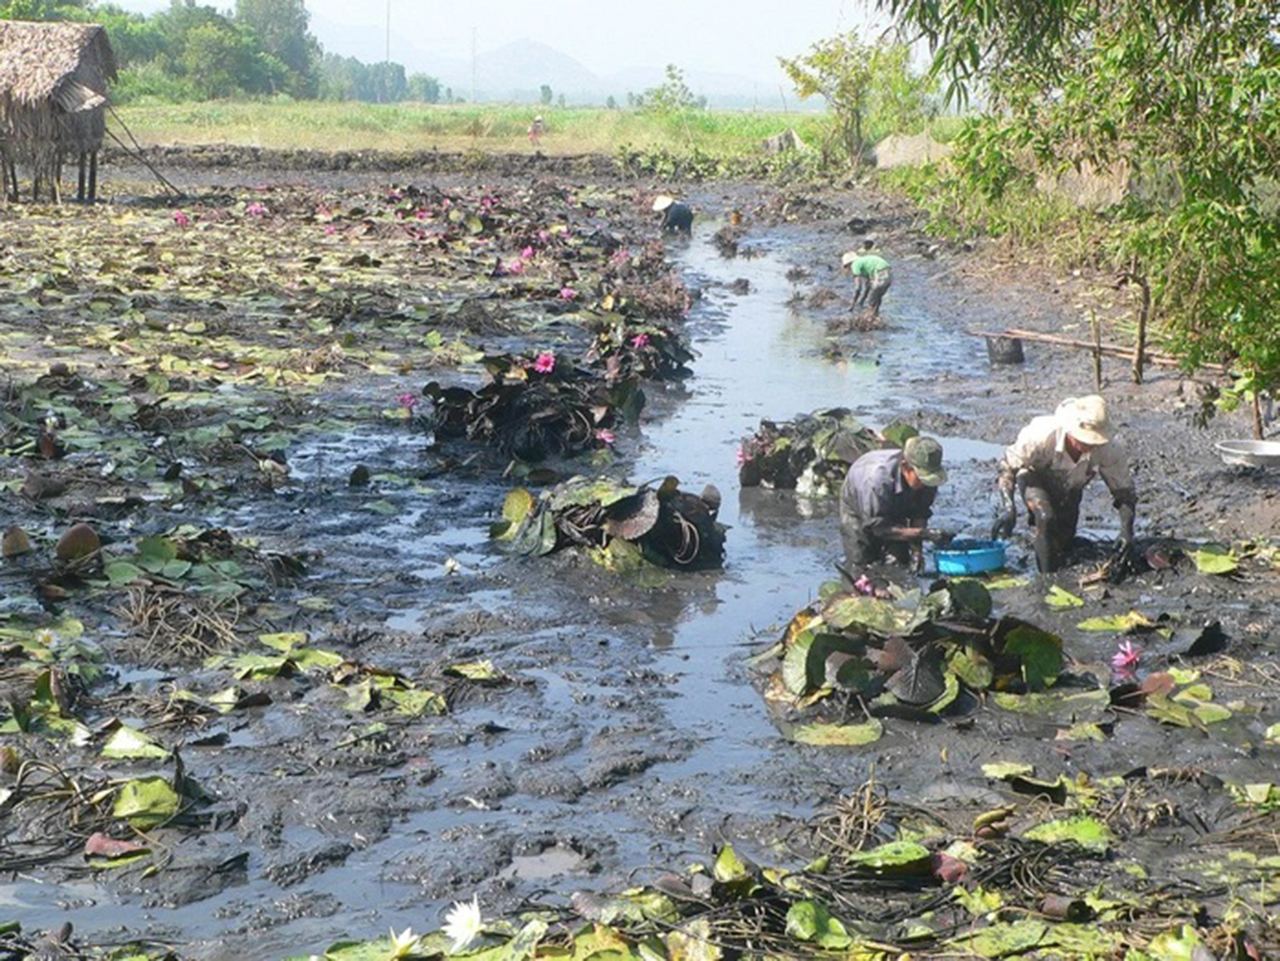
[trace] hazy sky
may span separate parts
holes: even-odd
[[[409,45],[465,61],[471,56],[473,32],[477,49],[483,52],[523,38],[538,41],[568,54],[598,75],[609,75],[627,67],[676,65],[685,70],[731,73],[762,81],[781,80],[775,57],[803,54],[819,39],[866,24],[870,16],[867,0],[652,0],[612,3],[604,0],[306,0],[318,38],[331,53],[365,55],[372,31],[384,35],[389,2],[391,25],[391,59],[403,61]],[[149,13],[167,7],[168,0],[116,0],[129,9]],[[350,27],[350,38],[362,36],[360,49],[344,49],[344,31],[333,27]],[[212,0],[216,8],[232,8],[235,0]]]

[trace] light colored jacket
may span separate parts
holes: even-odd
[[[1053,415],[1044,415],[1035,418],[1021,430],[1015,442],[1006,448],[1000,466],[1000,472],[1016,475],[1023,470],[1042,475],[1053,472],[1064,487],[1073,491],[1081,490],[1099,473],[1115,499],[1120,500],[1132,495],[1135,485],[1129,465],[1127,451],[1122,441],[1117,438],[1082,455],[1078,461],[1073,461],[1065,449],[1066,427]]]

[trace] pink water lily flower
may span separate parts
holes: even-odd
[[[527,261],[533,258],[535,252],[533,246],[526,246],[521,251],[520,256],[521,260]]]
[[[418,402],[418,397],[412,393],[405,392],[397,396],[397,402],[400,407],[404,408],[410,412],[412,412]]]
[[[616,266],[627,262],[631,256],[629,249],[625,248],[620,248],[611,255],[609,259],[610,264]]]
[[[537,238],[540,242],[545,243],[550,240],[550,235],[547,231],[543,230],[539,230],[537,234]]]
[[[536,372],[545,374],[554,371],[556,360],[554,353],[549,351],[538,354],[534,362],[533,368]]]
[[[495,198],[486,196],[481,199],[481,206],[486,209],[493,207],[497,202]]]
[[[418,221],[424,221],[430,219],[432,215],[427,209],[417,209],[415,216]]]
[[[191,221],[190,216],[183,211],[179,210],[175,210],[172,215],[175,225],[179,227],[186,227],[190,225]]]
[[[521,261],[517,260],[518,261],[513,261],[503,267],[504,272],[512,274],[522,274],[525,264]]]
[[[613,446],[616,442],[616,436],[613,431],[605,428],[600,428],[595,431],[595,438],[607,446]]]
[[[327,224],[329,225],[325,225],[324,231],[326,235],[331,235],[336,234],[337,230],[335,226],[331,224]]]
[[[875,592],[875,585],[864,572],[853,584],[854,590],[863,595],[873,595]]]
[[[560,290],[559,295],[562,300],[571,301],[577,297],[577,291],[573,288],[566,285]]]
[[[1111,663],[1114,671],[1118,674],[1132,674],[1138,665],[1144,649],[1133,644],[1130,640],[1126,639],[1120,643],[1117,653],[1113,655]]]
[[[632,348],[637,350],[642,349],[648,345],[650,341],[650,336],[646,333],[639,333],[632,338],[630,342]]]
[[[249,216],[258,217],[262,217],[268,214],[268,208],[264,205],[258,202],[249,203],[245,208],[245,214]]]

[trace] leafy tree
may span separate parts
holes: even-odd
[[[211,23],[204,23],[194,27],[186,33],[181,62],[184,72],[194,87],[202,96],[211,98],[228,97],[239,90],[238,76],[242,61],[242,50],[239,36],[232,28]]]
[[[611,95],[606,98],[606,108],[610,110],[617,110],[617,103],[614,97]]]
[[[416,73],[409,76],[407,81],[408,99],[428,103],[436,103],[440,101],[441,91],[439,79],[420,73]]]
[[[869,127],[884,131],[909,128],[920,120],[933,83],[929,78],[913,77],[909,68],[909,48],[902,44],[883,41],[872,44],[862,43],[855,30],[814,43],[806,56],[778,59],[802,99],[819,94],[825,99],[835,121],[837,138],[854,164],[860,163],[869,141],[867,134]]]
[[[552,103],[553,97],[553,92],[551,86],[547,84],[542,84],[540,88],[540,100],[542,104],[548,106]]]
[[[697,102],[693,94],[685,83],[682,70],[673,64],[667,64],[665,72],[665,80],[660,86],[649,89],[634,98],[637,107],[651,113],[662,114],[677,113],[696,109]]]
[[[164,37],[154,20],[141,14],[127,11],[113,4],[94,6],[92,13],[93,20],[103,25],[107,32],[119,66],[122,71],[141,64],[153,61],[164,52]]]
[[[961,173],[992,196],[1028,175],[1019,159],[1029,154],[1043,167],[1093,166],[1131,171],[1148,189],[1134,190],[1099,228],[1101,255],[1149,291],[1151,316],[1162,323],[1172,346],[1190,367],[1208,361],[1228,362],[1238,374],[1237,394],[1280,387],[1280,273],[1275,268],[1280,232],[1275,200],[1280,157],[1280,43],[1275,4],[1269,0],[1056,0],[1028,5],[1020,0],[880,0],[904,28],[929,40],[936,73],[949,81],[949,96],[962,101],[977,86],[986,96],[990,113],[971,128],[959,159]]]
[[[85,9],[88,5],[88,0],[10,0],[5,3],[0,3],[0,19],[36,21],[78,20],[86,20]]]
[[[260,40],[263,50],[282,64],[287,72],[286,91],[297,97],[314,97],[318,91],[319,76],[317,67],[321,54],[319,42],[309,33],[309,16],[303,0],[236,0],[236,21],[251,28]]]

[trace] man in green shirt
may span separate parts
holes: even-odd
[[[855,310],[863,306],[869,307],[873,317],[878,317],[880,305],[884,295],[891,285],[891,273],[889,263],[879,255],[871,252],[875,242],[868,238],[864,243],[861,253],[851,251],[844,254],[842,258],[842,264],[848,266],[854,279],[854,292],[852,305]]]

